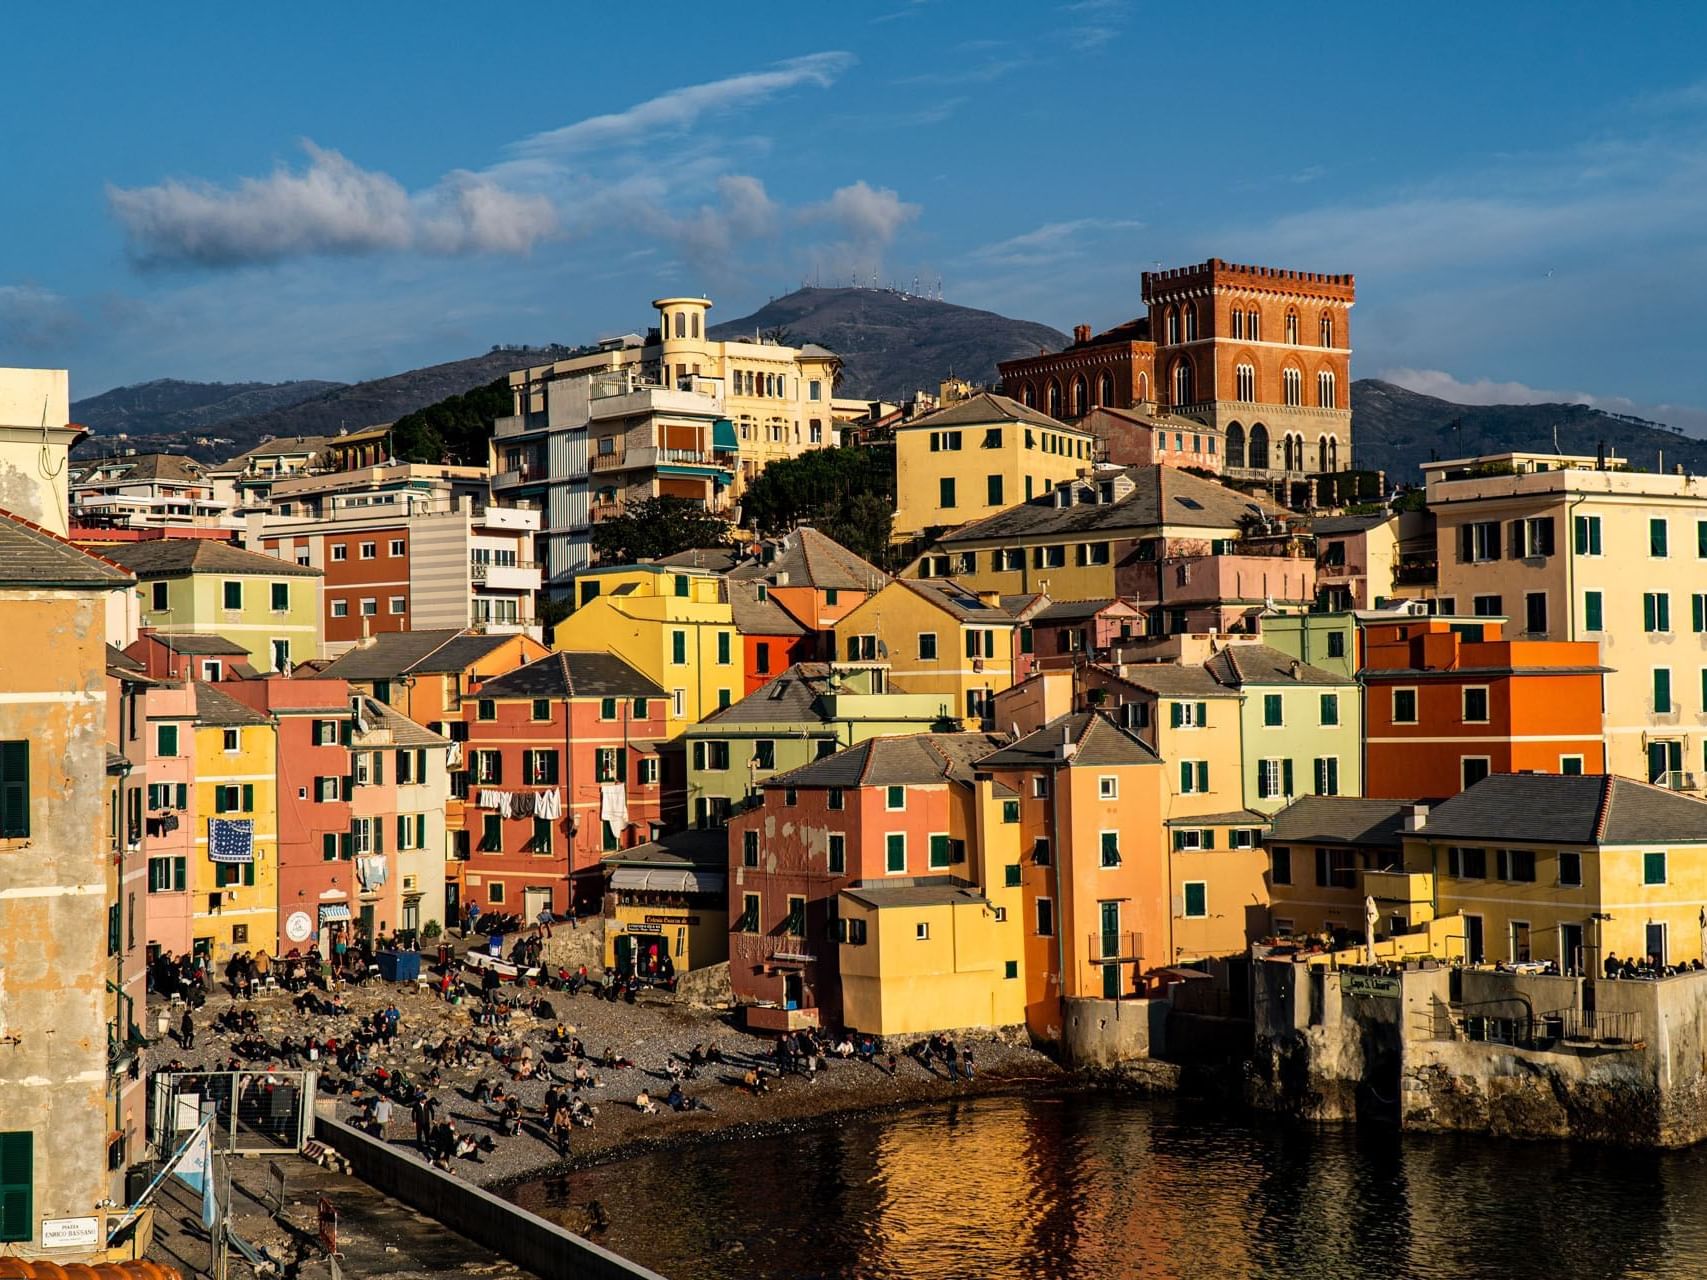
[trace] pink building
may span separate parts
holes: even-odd
[[[1146,592],[1145,604],[1152,610],[1157,624],[1150,628],[1151,633],[1255,631],[1251,619],[1267,606],[1294,609],[1307,608],[1315,601],[1317,570],[1314,558],[1300,554],[1214,554],[1165,558],[1154,565],[1154,593]]]
[[[198,825],[195,809],[195,756],[191,745],[196,714],[195,690],[189,682],[152,681],[142,690],[140,723],[128,727],[123,747],[135,774],[144,778],[143,852],[147,867],[145,918],[146,953],[150,962],[163,951],[178,956],[191,950],[193,938],[194,836]],[[161,745],[173,747],[171,754],[161,754]]]
[[[1078,424],[1097,435],[1107,461],[1125,466],[1166,465],[1188,467],[1219,474],[1223,471],[1223,444],[1220,431],[1203,423],[1162,413],[1147,413],[1141,410],[1103,406],[1094,409]]]

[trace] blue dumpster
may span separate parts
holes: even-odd
[[[387,982],[413,982],[419,978],[421,965],[420,953],[411,951],[380,950],[376,957],[381,976]]]

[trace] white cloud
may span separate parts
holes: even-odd
[[[1030,231],[972,249],[966,257],[981,265],[1032,269],[1082,255],[1090,242],[1101,235],[1141,229],[1144,224],[1136,220],[1084,218],[1044,224]]]
[[[655,139],[660,132],[684,132],[709,114],[750,106],[804,84],[825,89],[857,61],[852,53],[841,51],[827,51],[791,59],[767,69],[671,90],[620,112],[597,116],[531,136],[508,147],[509,154],[519,159],[561,156]]]
[[[299,172],[280,166],[265,178],[242,178],[234,188],[172,180],[150,187],[108,189],[110,206],[126,232],[132,257],[144,266],[185,265],[224,267],[310,255],[353,255],[412,250],[431,254],[522,253],[556,230],[556,216],[548,199],[508,191],[474,174],[458,171],[427,192],[411,193],[390,175],[361,168],[339,153],[304,141],[309,164]]]
[[[836,190],[827,201],[806,211],[808,218],[825,220],[839,226],[856,243],[880,248],[890,243],[903,225],[917,217],[921,211],[920,206],[902,201],[893,189],[872,187],[863,179]]]

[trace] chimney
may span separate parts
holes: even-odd
[[[1406,831],[1419,831],[1425,827],[1429,809],[1429,805],[1416,803],[1403,806],[1402,813],[1402,829]]]
[[[1079,324],[1074,327],[1074,341],[1075,345],[1083,345],[1089,342],[1091,334],[1091,327],[1087,324]]]
[[[1071,760],[1076,753],[1077,744],[1070,740],[1068,725],[1062,724],[1062,739],[1059,750],[1061,760]]]
[[[1000,606],[1001,598],[1000,591],[986,590],[977,592],[978,602],[987,607],[996,608]]]

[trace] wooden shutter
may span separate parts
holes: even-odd
[[[0,836],[15,838],[29,837],[30,832],[29,744],[26,740],[0,743]]]
[[[0,1242],[30,1242],[34,1236],[33,1191],[33,1133],[29,1131],[0,1133]]]
[[[1294,782],[1293,763],[1292,758],[1286,758],[1282,765],[1282,795],[1287,796],[1294,794],[1293,787]]]
[[[246,783],[242,785],[241,798],[241,807],[243,812],[254,812],[254,784]]]
[[[1207,723],[1206,702],[1198,702],[1196,705],[1196,723],[1198,727],[1206,727]]]
[[[1209,761],[1197,761],[1196,768],[1197,791],[1206,793],[1209,789]]]
[[[1170,727],[1177,728],[1181,727],[1183,723],[1183,708],[1181,703],[1177,702],[1170,702]]]
[[[426,814],[422,812],[415,815],[416,838],[415,843],[417,848],[424,849],[426,834]]]

